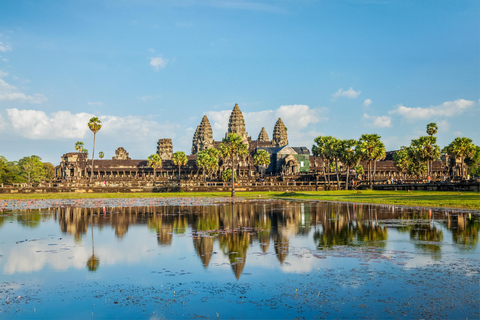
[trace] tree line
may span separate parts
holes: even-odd
[[[8,161],[4,156],[0,156],[0,183],[4,184],[23,183],[32,183],[39,182],[43,180],[49,180],[55,178],[55,167],[50,162],[42,162],[41,157],[34,155],[28,156],[22,158],[17,161]]]
[[[437,145],[437,135],[438,128],[435,122],[426,125],[426,135],[412,140],[409,146],[403,146],[393,154],[393,161],[398,170],[409,175],[416,176],[420,179],[424,175],[431,176],[433,161],[440,160],[441,155],[447,155],[460,160],[460,176],[464,177],[470,174],[477,177],[480,173],[480,147],[474,145],[471,139],[464,137],[457,137],[447,146],[442,149]],[[347,175],[347,182],[350,169],[354,168],[358,173],[363,173],[363,168],[359,165],[360,161],[367,161],[368,165],[367,171],[370,188],[374,185],[372,179],[375,174],[377,161],[385,159],[386,151],[380,136],[376,134],[363,134],[358,140],[352,139],[341,140],[331,136],[320,136],[314,139],[315,144],[311,147],[313,155],[321,158],[326,165],[322,165],[324,174],[335,171],[337,176],[337,182],[339,188],[339,172],[338,163],[342,163]],[[330,175],[326,175],[326,182],[330,183]],[[467,173],[464,163],[469,168]],[[331,169],[334,164],[334,170]]]

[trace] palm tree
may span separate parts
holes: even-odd
[[[96,117],[92,117],[89,121],[88,125],[89,129],[93,132],[94,136],[93,144],[92,161],[92,169],[90,178],[90,182],[92,182],[94,169],[94,159],[95,143],[96,133],[102,128],[101,121]]]
[[[435,135],[437,133],[438,129],[437,124],[432,122],[432,123],[427,124],[426,129],[427,134],[431,136]]]
[[[104,153],[105,152],[101,151],[99,153],[99,158],[102,159],[104,158]]]
[[[212,178],[212,174],[218,170],[219,166],[219,150],[214,148],[207,148],[206,151],[210,158],[207,164],[207,169],[209,173],[210,177],[211,180]]]
[[[346,140],[340,140],[339,144],[340,146],[339,151],[340,149],[340,154],[339,159],[343,164],[347,166],[346,175],[346,179],[345,190],[348,190],[349,172],[350,168],[354,167],[359,164],[360,159],[360,155],[358,151],[357,153],[355,149],[358,141],[354,139],[348,139]]]
[[[261,166],[262,170],[262,176],[266,175],[265,174],[265,168],[269,166],[271,161],[270,156],[268,152],[264,150],[258,150],[255,154],[253,158],[253,163],[258,166]]]
[[[100,258],[99,260],[98,256],[95,256],[94,249],[94,244],[93,225],[93,220],[92,222],[91,228],[92,236],[92,254],[90,258],[88,259],[86,264],[89,271],[91,272],[95,272],[98,268],[100,263]]]
[[[371,171],[372,162],[385,158],[386,153],[384,144],[380,140],[381,137],[377,134],[363,134],[360,138],[356,147],[361,155],[362,160],[368,161],[368,174],[370,189],[373,189],[372,172]],[[375,169],[374,172],[375,175]]]
[[[162,160],[159,154],[152,154],[147,158],[148,162],[148,165],[153,168],[154,174],[154,182],[156,178],[156,168],[160,168],[162,165]]]
[[[180,182],[180,174],[181,166],[186,165],[188,161],[188,159],[184,151],[178,151],[173,154],[172,160],[173,164],[178,166],[179,173],[178,176]]]
[[[235,170],[235,158],[241,156],[245,156],[247,153],[247,146],[243,143],[242,138],[239,134],[233,133],[229,133],[227,137],[223,139],[223,143],[219,147],[220,152],[223,158],[231,158],[232,164],[231,163],[232,174],[232,186],[231,197],[235,197],[235,184],[233,179],[236,175]]]
[[[312,151],[314,155],[319,157],[322,159],[324,179],[325,187],[328,180],[328,185],[330,185],[330,175],[326,175],[326,169],[327,167],[330,174],[330,162],[332,153],[332,146],[335,142],[336,138],[329,136],[319,136],[313,140],[317,144],[312,146]],[[327,162],[327,165],[324,163]]]
[[[463,165],[465,157],[472,158],[475,154],[476,150],[475,146],[470,138],[462,137],[458,137],[453,141],[446,147],[441,152],[447,153],[455,158],[455,159],[460,158],[461,170],[461,176],[464,177],[464,170]]]
[[[75,150],[78,150],[79,153],[82,152],[83,146],[84,148],[84,143],[80,141],[77,141],[75,144]]]
[[[197,153],[196,163],[198,167],[203,169],[203,171],[204,183],[206,180],[206,172],[208,165],[209,161],[211,161],[210,156],[205,149]]]

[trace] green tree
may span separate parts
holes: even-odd
[[[359,164],[355,166],[354,169],[357,174],[364,174],[364,169],[362,165]]]
[[[346,180],[345,189],[348,190],[349,173],[350,169],[356,166],[359,163],[361,155],[355,150],[358,143],[358,141],[354,139],[349,139],[345,140],[339,140],[339,159],[346,167]]]
[[[480,174],[480,148],[479,146],[475,146],[475,155],[474,153],[473,157],[466,157],[465,160],[466,165],[469,167],[470,173],[473,176],[479,176]]]
[[[208,163],[210,160],[210,155],[205,151],[207,150],[203,150],[197,153],[196,163],[198,167],[203,169],[203,180],[206,181],[206,173],[208,165]]]
[[[420,167],[425,162],[427,169],[427,175],[430,175],[431,171],[431,163],[440,156],[440,147],[436,143],[436,137],[431,135],[429,136],[422,136],[417,139],[412,140],[411,144],[411,148],[414,152],[416,159]]]
[[[77,141],[75,144],[75,151],[76,149],[79,153],[82,152],[83,146],[84,148],[84,143],[80,141]]]
[[[94,161],[95,145],[96,133],[102,128],[101,121],[96,117],[92,117],[89,121],[88,125],[89,129],[93,132],[94,136],[93,143],[92,162],[92,167],[90,179],[90,182],[92,182],[94,170]]]
[[[224,159],[229,158],[231,159],[231,167],[233,174],[231,175],[236,176],[235,167],[235,159],[241,156],[245,156],[247,153],[247,146],[243,143],[242,138],[239,134],[233,133],[227,135],[227,137],[223,139],[222,143],[219,148],[221,154]],[[235,197],[235,184],[232,180],[232,186],[231,197]]]
[[[99,154],[99,158],[101,159],[105,158],[103,157],[105,156],[103,151],[100,151]]]
[[[184,151],[178,151],[173,154],[172,161],[174,164],[174,165],[178,166],[178,178],[180,181],[180,177],[181,167],[187,164],[188,163],[188,159]]]
[[[369,181],[370,189],[373,189],[372,163],[385,158],[386,152],[385,147],[383,143],[380,139],[381,137],[377,134],[363,134],[360,138],[356,147],[361,157],[361,159],[368,162],[368,177]],[[375,176],[376,164],[375,166],[373,174]]]
[[[465,176],[463,164],[466,157],[472,158],[475,154],[476,150],[475,146],[470,138],[462,137],[457,137],[447,146],[441,151],[448,154],[456,159],[460,159],[461,170],[461,176],[463,177]]]
[[[427,134],[430,136],[432,136],[436,134],[438,130],[437,124],[432,122],[432,123],[427,124],[426,129]]]
[[[332,151],[337,139],[331,136],[319,136],[313,140],[317,144],[312,146],[312,152],[314,156],[319,156],[322,160],[324,177],[326,178],[324,179],[325,187],[328,180],[328,185],[330,185],[330,174],[326,174],[326,167],[330,173],[330,163],[332,159]]]
[[[156,170],[157,168],[161,168],[162,164],[162,160],[159,154],[152,154],[147,158],[148,162],[148,165],[153,168],[154,182],[156,178]]]
[[[212,174],[217,171],[218,171],[219,165],[219,150],[214,148],[207,148],[206,151],[210,158],[207,164],[207,171],[209,172],[210,178],[211,180],[212,178]]]
[[[45,172],[45,179],[50,180],[54,178],[55,176],[55,168],[52,164],[48,162],[44,162],[43,164],[43,168]]]
[[[27,180],[29,184],[32,181],[37,182],[44,178],[45,172],[43,167],[43,163],[41,162],[41,158],[35,155],[31,155],[33,156],[28,156],[23,158],[19,160],[19,165],[22,170],[22,174]]]
[[[256,165],[261,167],[262,175],[263,177],[265,174],[265,169],[269,166],[271,161],[270,156],[268,152],[264,150],[258,150],[255,154],[253,158],[253,163]]]
[[[232,179],[232,170],[230,169],[226,169],[228,170],[223,171],[222,176],[223,181],[231,181]],[[236,178],[236,174],[235,176],[235,180],[237,180]]]
[[[82,148],[81,152],[87,154],[87,157],[89,153],[88,149]]]

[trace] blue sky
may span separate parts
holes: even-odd
[[[393,150],[424,134],[426,123],[435,122],[439,125],[438,142],[442,148],[457,136],[467,136],[479,146],[480,51],[480,2],[475,0],[434,0],[430,1],[390,0],[269,0],[187,0],[183,1],[165,0],[36,1],[7,0],[0,2],[0,154],[13,161],[30,154],[38,154],[46,161],[58,164],[63,153],[72,152],[74,143],[80,139],[91,152],[93,136],[86,125],[90,117],[98,116],[105,124],[97,136],[96,153],[103,150],[109,159],[117,148],[123,146],[133,159],[144,159],[155,151],[158,138],[172,138],[174,150],[190,153],[193,134],[203,115],[208,115],[217,141],[224,136],[230,111],[237,102],[245,116],[247,132],[255,139],[264,125],[271,139],[275,121],[281,116],[288,129],[290,146],[312,146],[314,136],[331,135],[341,138],[357,138],[364,133],[379,133],[388,150]]]

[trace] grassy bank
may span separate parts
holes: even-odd
[[[340,191],[296,192],[285,193],[283,192],[237,192],[237,197],[248,198],[284,198],[312,200],[338,201],[364,203],[383,204],[412,206],[433,207],[459,208],[480,210],[480,193],[476,192],[446,192],[424,191],[373,191],[367,190],[362,192],[352,191]],[[214,192],[212,193],[202,192],[196,193],[62,193],[40,194],[0,194],[0,200],[15,199],[67,199],[90,198],[137,198],[160,197],[229,197],[230,192]]]

